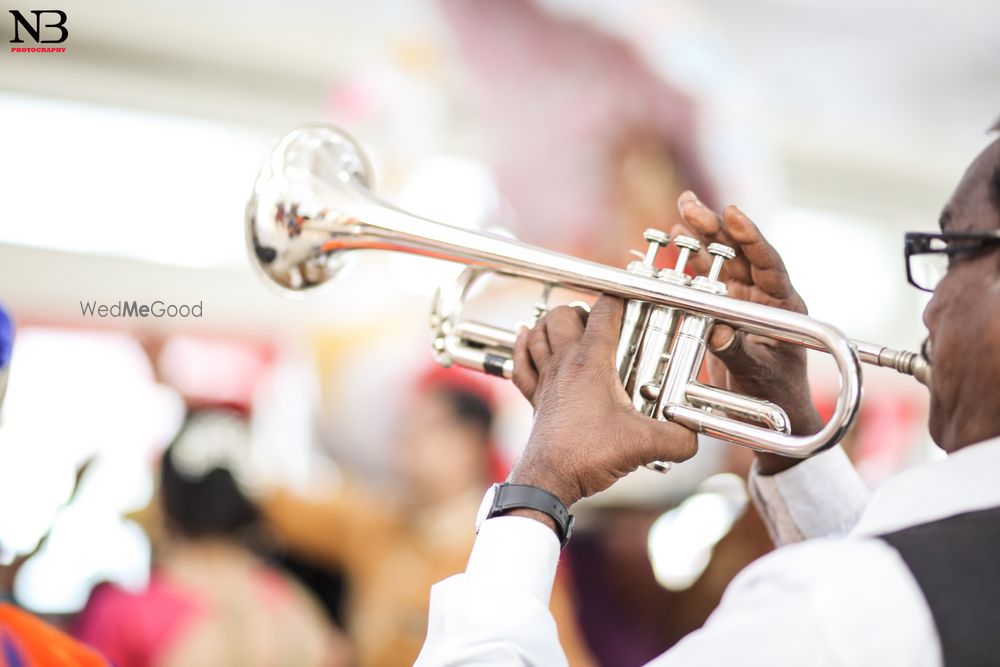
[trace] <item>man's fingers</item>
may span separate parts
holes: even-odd
[[[514,384],[525,397],[534,404],[534,397],[539,385],[540,377],[554,355],[579,341],[583,334],[588,315],[584,308],[565,306],[560,306],[549,312],[531,329],[523,327],[519,330],[513,349],[514,370],[511,378]]]
[[[689,226],[694,233],[713,242],[723,242],[727,234],[722,223],[722,218],[712,211],[700,201],[692,191],[686,191],[678,198],[678,209],[684,222]]]
[[[728,232],[749,264],[753,281],[763,291],[774,298],[783,299],[790,297],[794,292],[782,259],[776,249],[767,241],[753,222],[737,206],[729,206],[723,212],[723,221]]]
[[[737,206],[729,205],[723,211],[723,223],[732,239],[737,243],[749,262],[757,268],[768,269],[781,265],[781,259],[777,252],[764,238],[758,227]]]
[[[788,299],[796,296],[779,253],[764,237],[758,228],[741,210],[734,206],[727,207],[720,216],[709,209],[689,191],[682,194],[678,201],[678,208],[681,214],[684,226],[673,231],[674,235],[687,232],[696,235],[706,246],[711,243],[721,243],[733,247],[737,252],[736,258],[725,263],[722,275],[724,280],[733,280],[758,287],[763,293],[775,299]],[[712,259],[705,251],[691,255],[689,265],[694,272],[704,274],[710,267]]]
[[[609,360],[612,360],[617,346],[620,333],[624,301],[620,298],[602,294],[594,304],[588,318],[581,342]]]
[[[713,258],[706,252],[707,246],[713,243],[719,243],[735,248],[738,257],[725,263],[722,275],[723,279],[731,278],[747,283],[750,279],[749,267],[746,262],[740,258],[740,244],[732,237],[724,222],[724,218],[705,206],[691,191],[685,191],[678,200],[678,208],[689,235],[693,235],[701,241],[703,246],[702,251],[691,255],[688,266],[697,274],[706,274],[711,266]]]
[[[537,324],[528,331],[527,336],[527,348],[532,362],[539,373],[544,373],[549,360],[552,355],[547,336],[547,327],[546,318],[543,317]]]
[[[717,241],[724,232],[721,222],[721,218],[701,203],[695,194],[690,191],[686,191],[678,198],[678,208],[683,224],[680,229],[676,228],[672,231],[673,239],[682,234],[692,236],[702,242],[703,246]],[[705,273],[710,269],[711,259],[706,253],[699,252],[691,254],[688,261],[688,267],[696,273]]]
[[[528,349],[528,327],[522,327],[517,336],[513,350],[514,369],[511,380],[521,393],[532,403],[538,382],[538,373],[531,359]]]
[[[551,310],[546,316],[546,329],[549,346],[553,354],[558,354],[569,346],[578,342],[583,335],[585,328],[586,313],[581,309],[568,306],[560,306]]]

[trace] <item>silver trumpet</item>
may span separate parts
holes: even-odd
[[[647,252],[623,269],[591,262],[494,235],[454,227],[410,214],[380,200],[373,192],[372,168],[358,144],[346,133],[331,125],[311,124],[292,131],[280,141],[260,171],[246,211],[247,242],[253,262],[268,280],[291,292],[305,292],[334,278],[352,250],[387,250],[420,255],[468,265],[454,284],[438,290],[431,314],[434,354],[445,367],[453,364],[508,378],[512,375],[514,331],[462,318],[462,306],[472,285],[484,275],[497,274],[535,280],[543,285],[543,298],[535,307],[535,319],[545,312],[548,292],[552,287],[615,295],[626,301],[615,361],[622,381],[636,408],[651,418],[673,421],[697,432],[762,451],[803,458],[838,443],[854,421],[861,397],[861,362],[893,368],[928,384],[931,368],[919,355],[850,340],[834,327],[805,315],[730,298],[719,276],[724,262],[734,256],[733,249],[715,243],[706,248],[714,260],[708,275],[691,278],[684,271],[689,255],[701,251],[698,240],[681,236],[673,241],[681,250],[676,266],[661,271],[654,267],[657,252],[671,241],[662,231],[646,230]],[[696,382],[714,322],[723,322],[744,331],[831,354],[840,374],[839,395],[831,418],[817,434],[791,436],[788,417],[778,405]]]

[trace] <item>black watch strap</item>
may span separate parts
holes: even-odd
[[[571,536],[574,522],[574,518],[559,498],[544,489],[528,485],[503,483],[497,485],[492,505],[486,517],[487,519],[495,517],[514,509],[532,509],[543,513],[552,518],[556,525],[560,546],[564,548]]]

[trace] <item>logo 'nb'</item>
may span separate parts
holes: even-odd
[[[18,10],[8,10],[14,18],[14,39],[9,43],[25,43],[21,36],[21,28],[25,31],[35,43],[60,43],[65,42],[69,34],[65,25],[67,18],[67,14],[59,10],[31,10],[30,13],[34,15],[34,25]],[[55,29],[59,31],[60,35],[59,39],[42,39],[42,29]],[[43,22],[42,15],[54,15],[58,17],[58,22]]]

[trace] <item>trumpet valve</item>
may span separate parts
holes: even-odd
[[[707,276],[700,276],[694,279],[691,286],[704,291],[724,295],[728,292],[726,286],[719,278],[724,262],[735,257],[735,250],[731,247],[718,243],[713,243],[708,246],[708,253],[714,256],[713,262]]]
[[[692,252],[698,252],[701,248],[701,243],[697,240],[691,237],[681,235],[675,238],[674,243],[679,249],[679,255],[674,267],[665,269],[659,272],[657,278],[682,285],[689,285],[691,281],[685,272],[687,263]]]
[[[669,245],[670,239],[669,234],[653,228],[650,228],[645,230],[643,235],[648,244],[647,250],[643,262],[649,266],[653,266],[655,263],[656,256],[660,249]]]
[[[648,244],[645,253],[634,250],[630,252],[639,259],[629,264],[627,268],[630,272],[653,277],[656,273],[655,263],[658,252],[669,244],[670,240],[670,235],[656,229],[651,228],[645,230],[643,235]]]

